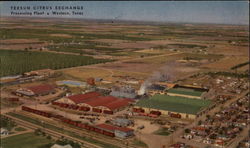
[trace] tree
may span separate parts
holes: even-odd
[[[200,119],[198,122],[198,125],[201,125],[202,123],[202,121]]]
[[[187,128],[186,130],[185,128],[185,133],[190,133],[191,130]]]
[[[41,129],[37,129],[34,131],[35,135],[40,135],[41,131]]]
[[[212,134],[208,137],[211,139],[216,139],[217,135],[216,134]]]

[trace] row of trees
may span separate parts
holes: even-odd
[[[53,142],[39,146],[38,148],[49,148],[55,144],[61,145],[63,146],[68,144],[72,146],[74,148],[81,148],[81,145],[79,143],[66,139],[63,138],[65,137],[61,137],[61,139],[55,140],[57,141]],[[39,136],[43,136],[50,140],[53,140],[51,136],[49,135],[45,135],[47,134],[40,129],[36,129],[34,132],[35,135]]]

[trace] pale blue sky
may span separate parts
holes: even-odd
[[[31,6],[36,5],[49,6],[64,5],[62,6],[76,5],[80,5],[84,7],[84,16],[78,16],[78,18],[105,19],[112,19],[116,18],[122,20],[128,20],[168,22],[201,23],[208,23],[231,24],[249,24],[249,9],[247,1],[188,1],[184,2],[174,1],[113,1],[79,1],[71,2],[67,1],[53,2],[45,2],[39,1],[27,2],[29,1],[19,2],[8,1],[4,2],[0,2],[1,8],[1,15],[5,16],[9,15],[10,11],[10,6],[27,6],[27,5]]]

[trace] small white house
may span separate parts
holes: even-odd
[[[9,131],[5,128],[1,128],[0,130],[1,134],[1,136],[9,135]]]
[[[50,148],[71,148],[73,147],[69,144],[63,146],[61,145],[55,144]]]

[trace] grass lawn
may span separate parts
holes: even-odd
[[[133,144],[137,147],[141,147],[148,148],[147,144],[142,141],[141,141],[137,139],[136,138],[133,142]]]
[[[167,136],[171,133],[168,131],[168,128],[160,128],[160,129],[154,132],[154,134],[158,135]]]
[[[44,137],[35,135],[34,133],[27,133],[19,135],[4,138],[1,140],[1,144],[2,148],[37,148],[42,145],[47,144],[52,142],[52,140],[47,139]]]
[[[26,131],[26,129],[22,127],[17,127],[16,126],[15,131]]]

